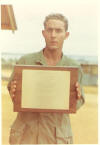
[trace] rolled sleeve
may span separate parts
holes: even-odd
[[[82,88],[83,84],[82,86],[83,73],[81,66],[79,68],[79,76],[78,81],[80,85],[81,91],[81,98],[77,100],[76,109],[78,110],[85,102],[85,98],[83,90],[83,86]]]
[[[7,87],[10,92],[11,81],[13,81],[14,77],[14,68],[13,66],[13,70],[11,75],[9,79]],[[16,63],[17,64],[25,64],[24,59],[22,56]]]

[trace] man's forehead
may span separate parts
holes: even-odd
[[[46,22],[46,27],[49,28],[57,28],[61,29],[64,28],[64,24],[65,25],[63,21],[54,19],[51,19]]]

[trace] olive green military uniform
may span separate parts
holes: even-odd
[[[16,119],[11,128],[10,137],[10,144],[66,144],[73,143],[72,137],[72,133],[71,129],[70,120],[69,114],[63,113],[41,113],[19,112]],[[42,51],[35,53],[26,55],[21,58],[18,62],[18,64],[29,65],[40,65],[47,66],[45,59],[43,55],[43,49]],[[56,66],[76,66],[80,67],[78,63],[71,59],[70,59],[63,55],[61,60],[58,62]],[[81,99],[77,101],[77,109],[78,109],[82,106],[84,102],[84,98],[82,97]],[[79,82],[81,85],[81,80],[82,76],[81,73],[81,69],[79,69]],[[12,79],[13,81],[13,73],[8,84],[8,89],[10,89],[10,85]],[[83,93],[82,91],[82,95],[83,97]]]

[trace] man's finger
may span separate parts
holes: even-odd
[[[76,87],[79,87],[80,86],[79,82],[76,82]]]
[[[13,85],[17,83],[16,79],[15,81],[14,79],[11,83],[11,85]]]
[[[15,80],[12,82],[15,84],[18,82]]]
[[[17,90],[13,88],[12,91],[13,92],[15,92]]]
[[[15,88],[16,88],[16,85],[12,86]]]
[[[15,96],[14,94],[10,97],[12,97],[13,100]]]
[[[78,82],[76,82],[76,85],[77,97],[79,100],[81,97],[81,93],[80,86]]]

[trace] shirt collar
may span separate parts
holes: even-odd
[[[48,64],[46,62],[45,58],[43,54],[43,48],[39,53],[39,55],[37,56],[39,56],[37,60],[36,61],[37,64],[40,65],[47,65],[48,66]],[[62,53],[62,58],[61,59],[56,65],[56,66],[63,65],[65,58],[65,57]]]
[[[38,54],[38,55],[36,59],[36,64],[39,65],[47,65],[43,54],[43,48]]]

